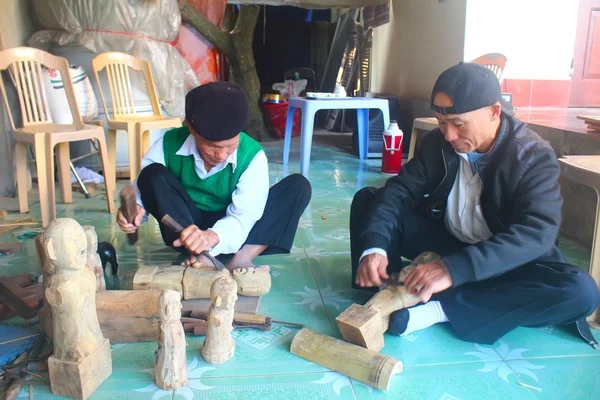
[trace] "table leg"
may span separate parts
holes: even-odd
[[[368,109],[357,109],[358,138],[359,156],[361,160],[367,158],[368,149],[369,123],[369,118]]]
[[[589,272],[600,288],[600,193],[598,189],[595,190],[598,196],[598,201],[596,215],[595,229],[592,247],[591,259]],[[586,319],[589,325],[596,329],[600,329],[600,306]]]
[[[300,163],[301,174],[308,179],[308,175],[310,159],[314,124],[314,119],[315,111],[313,110],[307,109],[302,111],[301,147],[300,152],[301,165]]]
[[[294,114],[296,107],[291,107],[291,105],[288,109],[288,113],[287,115],[284,142],[283,164],[288,165],[291,142],[292,130],[293,124]],[[302,128],[304,129],[304,125]]]

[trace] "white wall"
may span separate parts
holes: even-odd
[[[377,28],[374,34],[371,91],[424,100],[429,99],[433,85],[441,72],[463,59],[466,8],[467,0],[392,0],[390,23]]]
[[[467,0],[464,61],[472,60],[483,54],[496,52],[504,54],[508,60],[504,75],[504,79],[536,79],[569,80],[574,49],[579,5],[579,0]]]
[[[13,47],[25,45],[26,40],[30,37],[34,30],[29,17],[30,0],[0,0],[0,6],[3,12],[0,12],[0,46]],[[13,146],[12,135],[9,131],[10,124],[5,111],[4,102],[0,100],[0,195],[7,195],[12,194],[13,186]]]

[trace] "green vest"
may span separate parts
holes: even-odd
[[[260,144],[243,132],[241,132],[237,152],[237,164],[234,172],[231,162],[225,168],[217,173],[205,179],[200,179],[195,169],[195,159],[193,155],[181,156],[176,154],[191,133],[186,125],[179,128],[172,129],[165,133],[163,140],[163,145],[165,165],[179,180],[196,205],[200,210],[213,212],[225,210],[232,202],[232,195],[235,190],[241,176],[257,154],[262,148]]]

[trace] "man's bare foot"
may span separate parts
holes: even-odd
[[[197,256],[191,256],[189,257],[181,263],[181,266],[190,266],[194,268],[208,267],[212,267],[213,265],[211,261],[206,257],[201,255]]]

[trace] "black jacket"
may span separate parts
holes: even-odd
[[[560,168],[553,149],[524,123],[514,118],[502,114],[502,122],[496,142],[489,153],[476,161],[475,166],[483,180],[483,189],[480,200],[484,217],[493,236],[487,240],[466,247],[462,250],[452,254],[444,255],[442,259],[449,271],[455,286],[472,281],[478,281],[502,274],[532,261],[546,261],[565,262],[564,257],[555,245],[560,230],[562,200],[558,180]],[[460,163],[459,156],[445,139],[440,130],[436,128],[423,139],[421,148],[409,162],[404,165],[399,175],[389,179],[370,213],[366,230],[363,234],[364,249],[375,247],[386,249],[390,246],[391,233],[398,228],[399,215],[408,212],[422,212],[434,219],[444,218],[447,199],[456,178]]]

